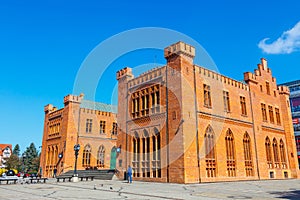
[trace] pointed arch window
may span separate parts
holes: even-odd
[[[140,175],[140,140],[139,136],[137,132],[135,132],[133,139],[133,144],[132,142],[133,148],[133,159],[132,163],[133,173],[133,177],[139,177]]]
[[[265,142],[266,156],[268,167],[269,168],[273,168],[273,163],[271,149],[271,143],[269,137],[267,137]]]
[[[98,150],[97,157],[97,167],[103,168],[105,163],[105,149],[104,145],[101,145]]]
[[[277,140],[274,138],[273,141],[273,145],[272,143],[273,148],[274,162],[274,166],[275,168],[279,168],[280,166],[280,162],[278,148]]]
[[[146,130],[142,131],[144,132],[142,140],[142,171],[143,177],[150,177],[150,139],[149,134]]]
[[[280,140],[280,144],[279,148],[280,146],[280,151],[281,165],[283,169],[286,169],[287,167],[286,159],[286,155],[284,143],[282,139]]]
[[[226,148],[227,164],[227,172],[229,177],[233,177],[236,176],[236,164],[235,160],[234,143],[234,139],[232,131],[229,129],[227,132],[225,139],[226,144]]]
[[[160,133],[155,127],[154,129],[154,133],[152,137],[152,164],[152,177],[155,178],[161,178],[161,137],[160,139],[161,135]]]
[[[90,167],[91,159],[91,149],[90,145],[86,145],[84,148],[83,153],[82,166],[85,167]]]
[[[251,142],[249,134],[247,132],[244,134],[243,143],[244,152],[245,166],[246,176],[253,176],[253,164],[252,157],[251,146]]]
[[[215,150],[214,133],[212,128],[210,127],[212,126],[208,126],[205,133],[204,137],[205,145],[205,153],[206,169],[206,173],[207,177],[216,177],[216,167]]]

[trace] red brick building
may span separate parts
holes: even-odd
[[[166,66],[159,67],[134,77],[130,68],[125,68],[117,72],[118,88],[118,118],[119,132],[117,146],[122,149],[117,158],[117,169],[123,173],[130,164],[134,169],[133,179],[138,180],[181,183],[191,183],[225,181],[298,178],[298,165],[291,114],[289,106],[289,91],[287,87],[277,85],[266,60],[262,59],[254,73],[244,72],[244,81],[237,81],[200,66],[193,63],[195,48],[182,42],[178,42],[164,49],[164,55],[167,61]]]
[[[58,109],[50,104],[45,106],[44,110],[45,112],[44,129],[40,165],[43,177],[51,177],[56,167],[58,175],[64,172],[74,169],[75,160],[74,149],[74,144],[80,144],[80,149],[77,164],[77,170],[89,168],[98,169],[115,169],[116,161],[116,147],[115,149],[117,133],[116,110],[113,106],[101,103],[84,100],[82,93],[80,96],[68,95],[64,98],[64,108]]]

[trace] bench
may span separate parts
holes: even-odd
[[[70,182],[73,177],[74,176],[66,176],[63,175],[56,177],[58,183],[61,178],[63,181],[64,183],[67,178],[69,181]],[[94,176],[79,176],[78,178],[82,181],[85,179],[87,181],[90,179],[92,182],[94,180]]]
[[[89,178],[92,182],[94,180],[94,176],[81,176],[79,177],[82,182],[84,178],[86,180],[87,182]]]
[[[64,183],[65,181],[65,179],[69,179],[69,183],[73,177],[74,176],[62,176],[64,175],[56,177],[58,183],[60,179],[62,179]]]
[[[41,182],[46,183],[46,179],[47,180],[49,179],[47,178],[33,177],[29,179],[30,183],[37,183]]]
[[[6,184],[10,184],[8,183],[13,182],[15,185],[16,183],[19,179],[17,178],[1,178],[0,181],[0,185],[2,182],[6,182]]]

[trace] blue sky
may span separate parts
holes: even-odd
[[[37,147],[41,145],[44,115],[43,109],[44,105],[51,103],[60,108],[63,104],[63,96],[72,93],[77,72],[85,59],[98,44],[111,37],[126,30],[145,27],[158,27],[171,29],[187,35],[197,41],[209,54],[217,66],[220,73],[241,81],[245,71],[253,71],[262,56],[266,58],[273,73],[279,83],[300,79],[298,69],[300,65],[300,24],[296,25],[300,20],[300,2],[296,0],[276,1],[231,1],[156,1],[103,1],[93,0],[81,1],[75,0],[55,1],[12,0],[0,2],[0,102],[1,106],[0,119],[0,143],[19,144],[23,150],[33,141]],[[156,50],[145,50],[130,53],[115,60],[104,74],[97,88],[96,100],[107,103],[111,103],[111,91],[116,86],[115,71],[128,65],[132,67],[153,62],[164,63],[163,52]]]

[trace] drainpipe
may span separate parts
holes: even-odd
[[[166,136],[167,152],[167,182],[171,181],[169,179],[169,131],[168,114],[169,114],[168,107],[168,65],[166,65]]]

